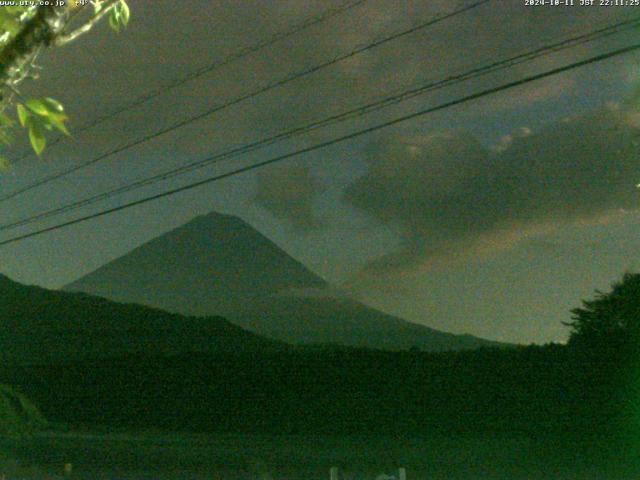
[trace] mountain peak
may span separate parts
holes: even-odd
[[[212,212],[194,218],[185,224],[144,244],[66,287],[70,290],[82,291],[123,302],[140,303],[187,315],[223,315],[235,324],[269,337],[295,343],[329,343],[390,349],[404,349],[415,346],[429,350],[441,350],[471,348],[491,343],[471,337],[460,337],[408,322],[368,307],[354,300],[335,298],[328,283],[289,255],[275,243],[236,216]]]
[[[289,255],[277,245],[238,217],[215,212],[193,218],[185,224],[146,243],[66,287],[69,290],[85,291],[127,302],[140,301],[140,293],[144,294],[146,304],[158,306],[176,312],[187,311],[191,314],[202,315],[221,310],[223,306],[234,305],[255,298],[275,295],[285,290],[326,287],[325,281]]]
[[[211,225],[222,224],[230,224],[234,223],[239,224],[243,224],[248,225],[240,217],[230,214],[214,211],[212,211],[206,214],[199,215],[195,217],[185,224],[184,223],[183,227],[195,223],[207,223]]]

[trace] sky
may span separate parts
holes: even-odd
[[[501,92],[209,185],[0,248],[0,271],[19,281],[57,289],[148,240],[212,210],[238,215],[349,295],[386,312],[445,331],[525,344],[566,341],[571,310],[597,289],[604,290],[625,271],[639,268],[638,206],[640,115],[632,102],[640,70],[640,55],[632,53]],[[637,7],[525,6],[521,0],[496,0],[249,99],[0,204],[1,225],[353,108],[395,93],[640,15]],[[342,3],[336,1],[130,1],[132,14],[130,27],[116,35],[104,25],[69,46],[43,53],[39,79],[22,84],[24,96],[48,95],[65,103],[72,131],[141,97]],[[47,149],[42,157],[16,161],[0,179],[2,195],[312,66],[472,2],[367,0],[354,8],[171,90],[140,106]],[[510,81],[637,42],[638,29],[558,52],[493,74],[435,91],[369,114],[298,137],[38,223],[0,233],[4,239],[309,146]],[[16,160],[29,148],[21,139],[7,155]]]

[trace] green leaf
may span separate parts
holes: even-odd
[[[30,113],[29,112],[23,104],[19,103],[17,105],[17,113],[19,120],[20,123],[22,127],[25,127],[28,119],[30,117]]]
[[[112,29],[119,33],[122,27],[126,27],[129,21],[130,17],[130,10],[128,5],[125,0],[120,0],[120,2],[116,3],[110,11],[109,20],[109,24]]]
[[[109,16],[109,24],[112,29],[116,32],[119,33],[120,29],[120,16],[119,11],[117,7],[115,7],[111,9]]]
[[[47,108],[50,112],[62,113],[64,112],[64,108],[62,104],[58,101],[52,98],[48,97],[41,99],[42,102]]]
[[[0,156],[0,172],[4,172],[8,170],[10,166],[9,162],[5,157],[1,156]]]
[[[126,27],[128,24],[130,17],[130,10],[128,5],[125,0],[121,0],[118,6],[121,10],[121,15],[120,13],[121,21],[122,25]]]
[[[30,121],[29,124],[29,139],[32,147],[36,154],[40,155],[44,149],[46,145],[46,141],[42,127],[42,125],[36,121]]]
[[[50,125],[58,130],[64,134],[70,137],[70,133],[66,127],[64,123],[69,118],[62,114],[53,114],[48,117]]]
[[[38,99],[30,99],[26,101],[26,107],[34,113],[43,116],[49,116],[49,110],[42,100]]]

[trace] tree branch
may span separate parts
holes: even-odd
[[[81,26],[69,33],[63,33],[56,37],[53,42],[53,45],[58,46],[62,46],[73,41],[82,35],[88,32],[113,8],[121,0],[106,0],[102,9]]]
[[[50,46],[55,38],[62,32],[68,20],[68,10],[63,6],[42,6],[30,20],[26,23],[22,29],[0,52],[0,89],[4,90],[5,86],[10,83],[15,83],[25,74],[25,70],[29,67],[42,47]]]

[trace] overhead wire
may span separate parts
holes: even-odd
[[[553,68],[540,73],[531,75],[446,102],[383,122],[367,128],[288,153],[230,171],[193,182],[186,185],[155,194],[114,207],[109,208],[51,226],[0,241],[0,247],[64,228],[160,199],[168,197],[205,185],[220,181],[224,179],[254,170],[346,141],[350,140],[439,111],[446,109],[536,81],[636,51],[640,50],[640,42],[562,66]]]
[[[391,34],[328,60],[287,76],[283,79],[277,80],[249,93],[234,98],[222,104],[211,108],[199,114],[187,118],[121,146],[113,149],[89,160],[43,178],[7,194],[0,196],[0,202],[3,202],[65,176],[95,164],[107,158],[153,140],[168,133],[184,127],[218,112],[294,81],[305,77],[323,69],[392,41],[396,40],[438,23],[455,17],[487,3],[493,0],[479,0],[471,4],[464,6],[446,14],[440,15],[401,31]]]
[[[134,109],[189,82],[233,63],[261,50],[299,33],[307,29],[353,9],[365,3],[370,0],[355,0],[346,2],[335,7],[326,10],[317,15],[306,18],[301,22],[256,43],[239,49],[220,60],[215,61],[201,67],[185,75],[140,96],[120,107],[96,118],[74,130],[75,135],[82,133],[116,117],[121,114]],[[48,143],[48,148],[52,148],[67,137],[61,136]],[[16,163],[32,156],[33,152],[29,151],[12,162]]]
[[[53,209],[0,225],[0,232],[23,226],[90,205],[106,199],[182,175],[218,162],[239,156],[313,130],[368,114],[413,98],[419,95],[512,67],[525,62],[530,62],[542,56],[554,53],[629,30],[640,26],[640,16],[633,19],[617,23],[515,55],[510,57],[468,70],[460,74],[452,75],[438,81],[432,81],[414,88],[406,89],[395,95],[384,97],[374,102],[298,127],[280,133],[221,153],[144,178],[90,197],[61,206]]]

